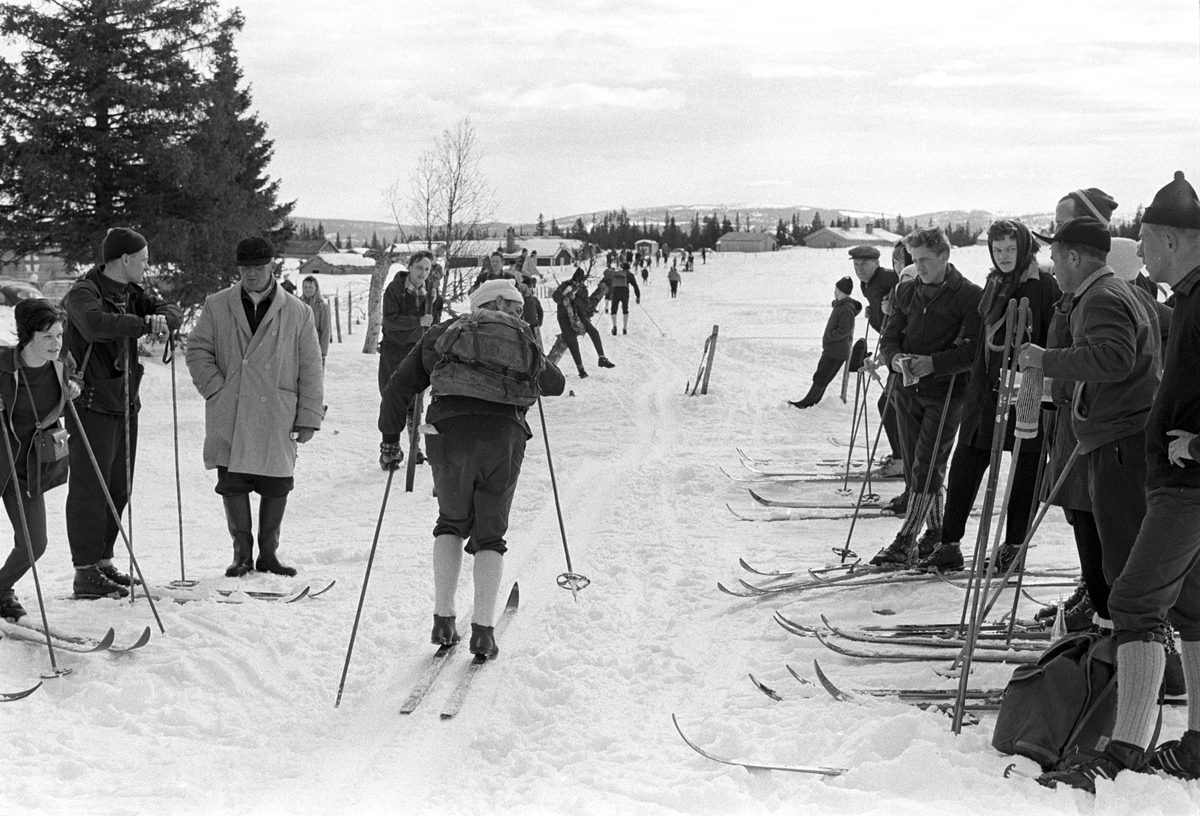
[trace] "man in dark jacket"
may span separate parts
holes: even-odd
[[[905,520],[895,540],[872,559],[873,566],[906,562],[915,537],[928,516],[932,527],[941,528],[941,489],[946,465],[957,431],[967,387],[967,377],[981,333],[981,320],[978,309],[983,289],[966,279],[949,261],[950,245],[940,226],[916,229],[904,239],[917,268],[917,277],[896,286],[891,315],[879,345],[888,367],[901,375],[906,411],[898,418],[910,461],[905,461],[909,496]]]
[[[1002,351],[993,350],[992,346],[1003,342],[1005,324],[1004,317],[1010,301],[1030,303],[1027,340],[1044,346],[1061,292],[1052,275],[1042,272],[1037,261],[1038,245],[1027,227],[1016,220],[996,220],[986,234],[994,268],[988,277],[980,307],[986,341],[978,345],[962,416],[957,443],[949,469],[944,524],[941,529],[933,528],[918,541],[922,567],[947,571],[961,569],[964,563],[960,543],[980,485],[992,459],[994,420],[998,404]],[[1010,466],[1015,469],[1007,510],[1006,545],[1001,554],[1001,565],[1006,567],[1024,539],[1035,503],[1039,464],[1043,458],[1040,429],[1036,436],[1023,442],[1019,457]],[[1013,450],[1016,408],[1010,408],[1006,437],[1002,442],[1003,450]]]
[[[532,435],[525,418],[528,406],[464,395],[471,388],[451,389],[439,383],[439,367],[452,358],[435,348],[444,334],[466,317],[429,328],[416,350],[401,362],[383,396],[378,424],[382,435],[380,464],[385,470],[396,469],[401,459],[399,440],[409,413],[409,402],[432,383],[433,394],[426,419],[433,428],[426,441],[440,513],[434,531],[433,567],[435,592],[434,620],[431,641],[444,646],[459,640],[455,624],[455,591],[461,566],[464,539],[470,539],[464,551],[474,556],[475,601],[470,649],[473,654],[494,657],[498,651],[494,637],[495,609],[500,587],[511,505],[522,463],[527,439]],[[545,363],[536,381],[535,394],[561,395],[566,382],[558,368],[541,355],[521,318],[525,302],[511,280],[488,280],[470,295],[473,316],[482,312],[499,312],[511,319],[490,318],[506,324],[528,339],[527,350]],[[486,370],[497,371],[494,360],[491,365]]]
[[[1111,779],[1123,770],[1155,769],[1186,779],[1200,778],[1200,424],[1200,380],[1195,375],[1195,362],[1200,356],[1200,198],[1179,171],[1173,181],[1160,190],[1143,215],[1139,244],[1151,281],[1171,286],[1175,301],[1160,384],[1145,426],[1145,469],[1146,509],[1137,538],[1109,598],[1117,647],[1118,708],[1111,741],[1100,756],[1071,770],[1046,773],[1038,780],[1051,788],[1060,783],[1095,792],[1095,778]],[[1163,646],[1172,625],[1179,630],[1188,702],[1188,729],[1181,739],[1168,741],[1148,756],[1158,720],[1158,696],[1166,661]]]
[[[822,337],[822,352],[808,393],[799,401],[788,401],[796,408],[805,409],[819,402],[829,384],[850,357],[856,316],[862,310],[862,304],[850,296],[853,290],[853,283],[849,277],[844,277],[835,284],[833,307]]]
[[[622,307],[623,315],[622,334],[627,334],[629,307],[629,288],[633,287],[636,297],[636,302],[640,304],[640,289],[634,274],[628,261],[623,261],[619,266],[607,269],[604,274],[604,280],[610,285],[610,315],[612,323],[612,334],[617,336],[617,315],[618,307]]]
[[[113,565],[114,544],[119,531],[118,519],[112,518],[104,492],[106,486],[119,515],[128,502],[137,442],[139,401],[138,392],[143,370],[137,354],[137,339],[148,334],[163,337],[179,328],[182,316],[177,308],[144,291],[141,286],[149,255],[145,239],[132,229],[111,228],[102,243],[102,263],[81,277],[62,299],[67,318],[64,334],[64,348],[80,366],[83,393],[76,403],[80,424],[69,413],[66,426],[73,437],[85,433],[99,466],[101,482],[83,444],[70,445],[70,472],[66,502],[66,531],[76,572],[73,589],[76,597],[125,596],[132,580]]]
[[[1100,220],[1090,216],[1072,219],[1048,237],[1055,275],[1062,289],[1072,295],[1066,309],[1072,333],[1071,347],[1045,350],[1035,343],[1023,347],[1018,358],[1022,367],[1041,368],[1045,377],[1075,381],[1071,405],[1071,422],[1088,471],[1089,490],[1101,543],[1105,576],[1111,585],[1122,572],[1146,513],[1146,425],[1159,383],[1161,368],[1161,332],[1157,310],[1144,292],[1117,278],[1106,262],[1112,238]]]
[[[867,301],[866,314],[869,327],[881,336],[887,321],[885,302],[889,301],[899,280],[898,271],[881,266],[879,262],[880,252],[877,247],[864,245],[852,248],[848,253],[852,261],[855,274],[860,282],[860,288]],[[896,407],[885,389],[881,395],[877,406],[891,452],[879,463],[878,472],[881,476],[901,475],[903,468]]]

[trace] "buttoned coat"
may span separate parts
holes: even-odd
[[[294,427],[320,428],[323,414],[323,365],[312,311],[299,299],[276,286],[274,297],[256,332],[251,334],[238,283],[207,298],[200,317],[189,338],[186,359],[195,386],[205,399],[206,430],[203,457],[206,469],[223,466],[234,472],[287,478],[293,475],[297,445],[290,435]]]

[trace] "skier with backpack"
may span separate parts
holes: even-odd
[[[435,599],[431,643],[447,646],[461,639],[456,629],[455,594],[464,550],[473,556],[474,604],[470,652],[492,659],[499,652],[494,637],[495,611],[502,578],[510,509],[530,432],[525,413],[543,395],[561,395],[566,383],[560,370],[543,356],[522,316],[525,301],[511,280],[487,281],[470,295],[471,314],[429,328],[415,351],[401,362],[383,396],[379,417],[381,469],[396,470],[402,459],[400,443],[413,397],[431,387],[426,446],[440,512],[434,529],[433,564]]]

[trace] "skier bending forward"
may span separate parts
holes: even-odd
[[[432,400],[425,419],[434,429],[428,432],[426,446],[440,511],[434,530],[433,562],[435,599],[431,642],[443,646],[460,640],[455,623],[455,593],[464,550],[474,557],[474,606],[470,652],[490,658],[499,653],[494,636],[495,610],[501,582],[510,509],[530,430],[525,415],[541,394],[560,396],[566,384],[560,369],[545,359],[526,323],[520,319],[525,301],[510,279],[489,280],[470,294],[471,314],[430,327],[415,350],[401,362],[384,392],[378,425],[382,435],[380,466],[385,470],[396,470],[402,458],[399,442],[414,396],[431,386]]]

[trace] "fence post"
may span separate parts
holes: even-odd
[[[347,336],[352,335],[352,325],[353,321],[352,316],[352,309],[353,295],[352,291],[348,288],[347,297],[347,321],[346,332]]]
[[[719,328],[718,325],[714,325],[711,337],[711,342],[709,348],[706,368],[704,372],[701,393],[706,395],[713,363]]]
[[[334,299],[334,306],[333,310],[335,318],[335,322],[337,338],[337,342],[341,345],[342,341],[341,323],[340,314],[340,300],[339,296],[335,294]]]

